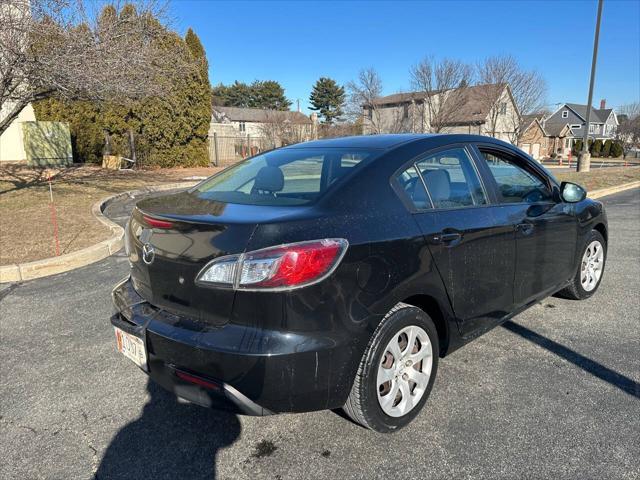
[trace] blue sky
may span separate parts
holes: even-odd
[[[218,2],[175,0],[170,5],[174,25],[182,34],[191,26],[200,37],[205,47],[210,65],[210,77],[213,84],[270,79],[279,81],[294,104],[298,98],[305,112],[312,85],[321,76],[332,77],[342,84],[356,77],[360,68],[374,66],[381,75],[386,95],[410,88],[408,69],[426,55],[457,58],[474,64],[489,55],[514,54],[525,68],[539,70],[548,82],[548,108],[559,102],[586,103],[597,6],[596,0],[552,1],[514,1],[332,2],[266,2]],[[594,105],[606,97],[608,106],[616,106],[640,100],[640,0],[605,0],[604,4],[594,97]]]

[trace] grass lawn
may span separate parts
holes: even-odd
[[[91,245],[109,237],[108,229],[95,220],[91,213],[91,206],[97,201],[107,196],[121,192],[159,184],[187,181],[194,176],[208,176],[219,170],[214,168],[172,169],[141,171],[112,171],[83,166],[51,171],[53,175],[52,185],[58,220],[61,253],[68,253]],[[0,166],[0,265],[25,262],[55,256],[49,198],[48,171],[12,166]],[[559,172],[553,174],[560,180],[571,181],[585,186],[588,191],[640,180],[640,167],[627,168],[604,168],[587,173]]]
[[[608,168],[593,169],[589,172],[556,172],[552,169],[550,170],[558,180],[576,183],[586,188],[588,192],[613,186],[640,180],[640,167],[610,167]]]
[[[194,176],[208,176],[219,170],[215,168],[170,169],[141,171],[112,171],[94,167],[76,167],[54,170],[31,169],[14,166],[0,166],[0,265],[26,262],[55,256],[49,194],[48,174],[52,174],[52,187],[59,228],[60,249],[63,254],[84,248],[109,237],[109,230],[97,221],[91,213],[91,207],[97,200],[121,192],[159,184],[185,181]]]

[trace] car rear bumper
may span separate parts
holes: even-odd
[[[274,413],[312,411],[342,406],[348,395],[362,350],[354,345],[355,340],[325,332],[304,333],[269,330],[230,323],[221,327],[207,326],[195,320],[179,316],[153,306],[139,296],[128,277],[114,288],[113,295],[116,312],[111,319],[113,325],[143,339],[147,349],[149,376],[160,385],[182,398],[207,407],[227,409],[250,415],[268,415]]]

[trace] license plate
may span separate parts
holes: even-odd
[[[116,339],[116,347],[118,351],[131,360],[137,365],[144,370],[147,371],[147,356],[144,340],[128,333],[116,327],[114,327]]]

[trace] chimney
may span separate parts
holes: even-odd
[[[601,110],[606,108],[606,99],[601,99],[600,104],[600,108]]]

